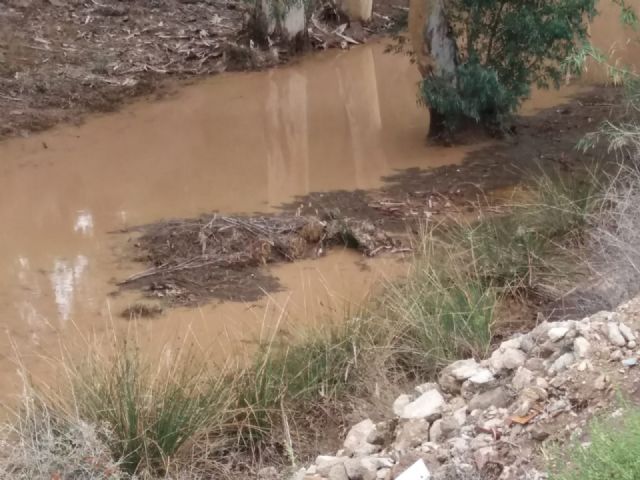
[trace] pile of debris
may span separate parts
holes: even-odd
[[[164,298],[175,304],[190,305],[197,304],[209,298],[249,301],[261,297],[265,292],[278,290],[277,280],[260,268],[268,264],[321,256],[330,246],[341,245],[355,249],[368,256],[374,256],[383,251],[398,251],[398,242],[368,221],[345,218],[328,218],[324,220],[311,216],[279,215],[250,217],[214,215],[195,219],[167,221],[136,228],[128,231],[142,233],[135,243],[137,250],[136,260],[150,264],[150,268],[121,282],[122,287],[143,289],[149,296]]]
[[[407,478],[470,480],[474,479],[529,480],[546,478],[547,465],[536,455],[543,441],[572,439],[587,442],[585,426],[595,413],[614,405],[618,389],[631,394],[639,387],[640,375],[634,367],[638,362],[637,329],[640,325],[640,296],[611,312],[604,311],[578,321],[544,322],[527,334],[519,334],[502,343],[487,360],[466,359],[454,362],[442,371],[437,382],[420,385],[412,392],[398,397],[390,408],[394,415],[377,424],[370,419],[362,420],[347,433],[343,449],[333,455],[320,455],[310,467],[296,473],[294,478],[308,480],[363,480]],[[402,475],[411,465],[416,475]]]

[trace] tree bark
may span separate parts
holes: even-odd
[[[458,62],[457,48],[456,41],[452,34],[450,25],[447,18],[444,0],[410,0],[409,23],[410,34],[419,70],[424,79],[434,76],[446,77],[452,84],[456,84],[456,69]],[[428,138],[442,138],[445,128],[444,119],[428,105],[430,116]]]

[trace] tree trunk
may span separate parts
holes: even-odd
[[[372,12],[372,0],[340,0],[338,3],[342,12],[347,15],[348,19],[351,21],[369,22],[371,20]]]
[[[442,141],[446,143],[449,139],[449,131],[446,125],[445,121],[445,117],[440,113],[435,110],[431,107],[428,107],[429,115],[429,121],[427,138],[434,140]]]
[[[455,85],[456,79],[456,68],[458,63],[457,48],[446,14],[444,0],[410,0],[409,23],[410,34],[419,70],[424,79],[433,76],[442,76],[448,78]],[[429,138],[442,138],[445,128],[444,119],[429,106],[430,118]]]

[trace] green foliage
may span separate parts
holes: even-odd
[[[620,419],[600,419],[594,422],[590,430],[589,443],[585,445],[575,442],[570,451],[569,455],[559,455],[558,462],[562,467],[550,476],[550,480],[635,480],[640,478],[640,411],[636,408],[625,408]]]
[[[144,361],[137,350],[124,344],[113,356],[107,357],[96,355],[79,368],[71,370],[71,375],[75,408],[82,419],[96,425],[108,425],[112,435],[108,440],[115,458],[121,459],[122,468],[129,473],[134,473],[142,467],[161,472],[168,458],[176,453],[185,442],[199,431],[224,424],[231,416],[229,406],[233,403],[232,386],[222,377],[211,376],[192,355],[173,357],[173,364],[163,369],[155,369],[150,362]]]
[[[448,20],[452,28],[452,33],[458,44],[458,62],[455,80],[434,76],[424,79],[421,90],[422,98],[430,107],[443,116],[447,127],[454,128],[466,119],[490,125],[499,125],[516,110],[522,101],[529,96],[532,84],[542,88],[558,85],[562,78],[562,63],[574,49],[575,44],[586,37],[588,19],[595,14],[595,0],[454,0],[446,3]]]

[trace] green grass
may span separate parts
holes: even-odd
[[[232,421],[235,396],[233,384],[222,375],[216,375],[207,371],[202,362],[189,353],[173,355],[167,365],[158,365],[144,359],[137,349],[124,343],[111,355],[107,356],[95,353],[78,367],[69,361],[68,369],[73,407],[82,420],[98,425],[108,424],[112,434],[109,444],[115,458],[121,459],[121,464],[126,472],[133,474],[141,469],[162,472],[170,458],[191,438],[199,432],[221,430]]]
[[[110,434],[103,437],[115,462],[125,474],[149,473],[162,476],[177,465],[195,465],[224,462],[227,457],[241,458],[240,463],[262,461],[265,450],[280,456],[283,465],[293,463],[299,449],[304,449],[305,435],[329,421],[321,416],[339,411],[347,412],[354,397],[373,397],[378,380],[431,379],[445,363],[461,358],[486,356],[502,301],[512,294],[535,290],[540,284],[565,278],[576,259],[566,254],[591,222],[598,205],[597,197],[588,182],[582,191],[570,182],[540,176],[524,202],[507,206],[502,213],[475,221],[428,227],[416,241],[411,273],[405,280],[391,284],[356,315],[328,323],[321,328],[300,332],[294,341],[285,344],[271,340],[260,347],[251,361],[241,368],[214,370],[202,357],[179,351],[157,362],[129,344],[119,344],[109,356],[91,352],[80,364],[69,359],[65,368],[69,383],[60,387],[60,402],[42,396],[50,411],[73,411],[72,418],[90,425],[106,426]]]
[[[495,310],[499,299],[496,289],[487,287],[474,271],[465,268],[460,257],[449,247],[443,244],[434,235],[426,235],[420,240],[418,257],[414,260],[411,273],[404,283],[390,287],[386,301],[388,334],[393,340],[391,347],[393,357],[402,368],[425,375],[433,375],[441,367],[452,360],[472,356],[478,357],[486,353],[490,342]]]
[[[550,474],[550,480],[637,480],[640,476],[640,410],[636,407],[625,408],[622,416],[615,419],[599,419],[593,422],[591,427],[587,446],[576,443],[571,448],[568,454],[560,456],[556,461],[564,466]]]

